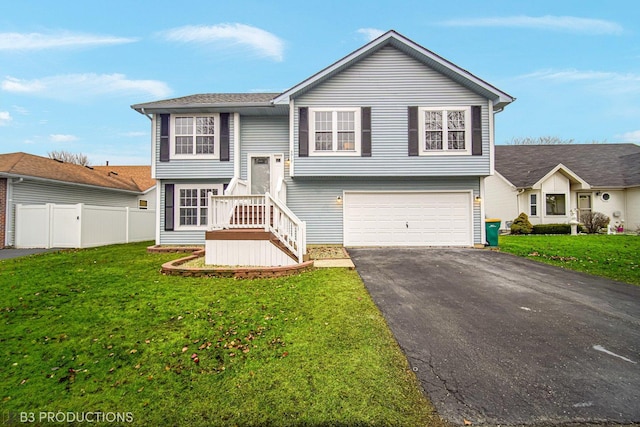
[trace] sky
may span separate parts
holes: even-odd
[[[635,0],[602,1],[580,0],[493,1],[459,0],[455,2],[386,0],[260,1],[219,1],[111,0],[107,2],[60,0],[22,0],[0,4],[0,153],[20,151],[40,155],[62,150],[88,155],[91,164],[150,164],[150,120],[129,107],[134,104],[201,93],[250,92],[282,92],[338,60],[390,29],[394,30],[515,97],[516,101],[496,116],[495,144],[506,144],[518,138],[551,136],[580,143],[605,142],[640,142],[640,4]]]

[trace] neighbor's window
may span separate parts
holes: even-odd
[[[566,211],[565,194],[546,194],[546,215],[566,215]]]
[[[143,199],[142,199],[138,201],[138,207],[139,209],[144,210],[148,209],[148,201]]]
[[[359,154],[360,148],[360,109],[310,109],[310,121],[311,133],[313,140],[311,153],[318,155],[334,155]]]
[[[199,187],[182,186],[178,187],[177,214],[179,227],[203,227],[207,225],[208,219],[208,212],[209,194],[218,195],[222,190],[221,185],[211,185],[213,186]]]
[[[173,153],[176,157],[185,156],[203,156],[216,157],[218,146],[217,141],[218,115],[196,116],[182,116],[173,116],[172,124],[173,126]]]
[[[420,126],[421,130],[420,134],[421,154],[433,154],[437,153],[454,154],[469,153],[471,133],[470,107],[459,107],[437,108],[426,107],[420,109]]]
[[[537,194],[531,194],[530,197],[530,216],[537,216]]]

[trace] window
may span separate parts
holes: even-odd
[[[425,107],[419,109],[420,139],[420,152],[422,155],[433,154],[470,154],[471,132],[470,107],[457,107],[437,108]]]
[[[208,198],[209,194],[217,195],[222,193],[222,184],[210,184],[208,185],[196,186],[186,185],[176,186],[176,216],[178,219],[177,228],[188,228],[205,227],[208,222]]]
[[[196,156],[201,157],[214,158],[218,157],[219,148],[218,144],[219,115],[188,116],[182,115],[172,116],[172,129],[173,133],[172,144],[173,144],[172,151],[173,157],[179,158],[192,157]]]
[[[566,211],[565,194],[546,194],[546,215],[566,215]]]
[[[347,108],[349,109],[310,109],[310,116],[311,154],[316,155],[360,155],[360,109]]]
[[[530,197],[530,216],[537,216],[537,194],[531,194]]]
[[[138,208],[142,210],[144,210],[148,209],[148,201],[143,199],[139,199],[141,200],[138,200]]]

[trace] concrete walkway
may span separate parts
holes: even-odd
[[[351,259],[324,259],[320,260],[314,260],[314,267],[321,268],[347,268],[354,269],[355,267]]]

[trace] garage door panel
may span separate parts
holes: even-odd
[[[364,193],[348,193],[344,197],[344,244],[353,246],[472,246],[471,192]]]

